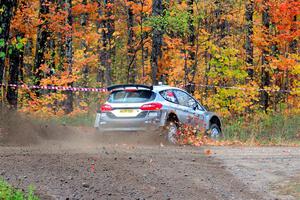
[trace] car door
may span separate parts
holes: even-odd
[[[197,129],[201,129],[205,130],[206,126],[205,117],[205,112],[206,112],[202,105],[201,104],[197,102],[197,106],[195,110],[195,113],[194,124]]]
[[[174,89],[174,93],[178,101],[177,111],[177,115],[181,123],[188,124],[193,124],[193,120],[195,116],[195,105],[197,105],[197,103],[190,95],[183,91]]]

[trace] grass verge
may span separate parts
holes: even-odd
[[[47,122],[55,124],[73,126],[78,126],[93,127],[96,115],[96,113],[91,114],[89,113],[82,113],[74,115],[71,116],[67,115],[59,117],[51,117],[47,119],[37,119],[36,122],[39,123],[43,123]]]
[[[0,179],[0,200],[39,200],[39,198],[38,197],[34,195],[34,192],[33,187],[29,187],[28,192],[25,193],[20,190],[14,188],[4,181],[5,180]]]
[[[235,119],[225,119],[223,123],[224,127],[223,129],[225,137],[225,140],[235,140],[243,142],[250,144],[271,145],[288,145],[292,144],[299,145],[300,143],[300,113],[275,113],[267,114],[263,113],[259,113],[249,117],[242,117]]]
[[[232,118],[226,118],[222,120],[225,144],[231,144],[231,142],[237,142],[237,144],[254,145],[300,145],[300,112],[278,113],[268,113],[270,114],[262,113],[254,113],[245,117]],[[72,126],[80,126],[93,127],[96,113],[84,113],[71,116],[64,116],[56,118],[50,118],[45,121],[51,122],[56,124],[60,124]]]

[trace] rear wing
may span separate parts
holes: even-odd
[[[150,86],[138,84],[122,84],[118,85],[115,85],[107,87],[107,89],[109,92],[113,90],[124,90],[130,88],[136,88],[137,90],[140,89],[144,89],[153,90],[153,86]]]

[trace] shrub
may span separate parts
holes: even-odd
[[[28,191],[26,194],[24,193],[20,190],[14,188],[6,183],[4,180],[0,179],[0,200],[39,200],[39,198],[38,197],[34,195],[34,192],[33,187],[29,187]]]

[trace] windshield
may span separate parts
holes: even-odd
[[[154,94],[153,92],[148,90],[144,90],[128,91],[123,90],[121,91],[116,91],[110,94],[108,101],[110,103],[142,103],[154,100],[155,96],[155,92]]]

